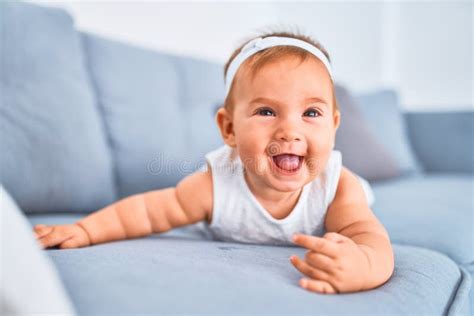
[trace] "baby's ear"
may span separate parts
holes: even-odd
[[[341,115],[340,116],[340,111],[338,110],[336,110],[333,116],[335,130],[337,130],[340,125]]]
[[[223,139],[225,143],[231,147],[235,147],[235,138],[233,122],[231,113],[224,107],[220,107],[217,112],[215,118]]]

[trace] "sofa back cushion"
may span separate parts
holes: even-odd
[[[414,150],[423,166],[424,172],[463,173],[474,173],[474,111],[470,110],[458,110],[456,111],[431,111],[409,112],[404,115],[406,120],[411,142]]]
[[[409,175],[420,174],[423,170],[421,165],[412,148],[408,133],[406,122],[399,101],[397,92],[391,89],[377,90],[371,91],[357,95],[357,101],[370,129],[379,141],[390,153],[393,158],[398,162],[398,166],[403,175]]]
[[[106,139],[101,120],[95,104],[95,98],[87,74],[79,35],[74,28],[72,18],[64,10],[8,1],[0,3],[1,18],[0,22],[1,46],[0,71],[0,131],[1,139],[0,180],[25,212],[67,212],[71,211],[88,212],[102,207],[116,199],[112,167]]]
[[[116,168],[118,192],[121,197],[149,190],[176,185],[178,181],[201,166],[206,152],[216,148],[222,144],[217,127],[214,121],[214,111],[223,98],[222,68],[217,64],[148,50],[84,33],[83,40],[98,98],[108,132]]]
[[[335,149],[340,150],[342,154],[343,165],[361,177],[369,181],[380,181],[396,177],[401,174],[401,170],[389,151],[385,148],[377,138],[368,125],[354,96],[349,90],[340,84],[336,84],[335,89],[336,97],[341,115],[340,124],[336,134],[336,138]]]

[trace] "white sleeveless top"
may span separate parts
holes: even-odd
[[[289,215],[282,219],[276,219],[262,206],[249,189],[244,177],[242,160],[228,144],[223,146],[207,154],[205,158],[212,170],[213,190],[213,206],[211,223],[206,226],[216,240],[250,243],[282,245],[295,245],[291,240],[294,233],[299,233],[318,236],[323,236],[325,232],[324,220],[328,207],[334,199],[340,176],[342,165],[342,157],[340,152],[336,150],[332,151],[325,168],[321,174],[311,182],[304,186],[296,205]],[[200,169],[205,172],[206,167]]]

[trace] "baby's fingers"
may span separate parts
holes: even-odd
[[[52,229],[50,233],[39,239],[40,247],[41,245],[44,249],[45,248],[53,247],[60,244],[70,238],[72,236],[69,236],[58,227],[52,227]]]
[[[337,258],[339,254],[339,247],[337,243],[329,239],[315,236],[300,234],[295,234],[293,237],[293,242],[298,245],[313,251],[321,253],[329,257],[333,258]]]
[[[310,278],[325,281],[329,281],[330,277],[330,275],[326,272],[320,269],[311,266],[307,263],[296,256],[291,256],[290,260],[294,267],[302,273]]]
[[[312,279],[303,279],[301,280],[300,281],[300,285],[307,290],[313,292],[321,293],[326,294],[335,294],[339,292],[329,283],[325,281],[316,280]]]
[[[69,249],[82,247],[84,246],[77,237],[73,237],[69,239],[68,239],[60,244],[59,248],[62,249]]]
[[[52,226],[48,226],[41,224],[39,224],[34,226],[35,237],[38,239],[43,237],[48,234],[53,230],[53,228]]]

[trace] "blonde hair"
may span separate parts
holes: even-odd
[[[275,46],[263,50],[252,55],[243,63],[241,67],[248,66],[251,77],[253,78],[258,71],[264,66],[277,59],[284,57],[291,56],[299,58],[302,63],[308,58],[317,58],[309,52],[301,48],[293,46]],[[288,37],[298,39],[306,42],[318,48],[327,58],[330,63],[330,57],[327,51],[319,42],[308,36],[295,32],[288,32],[282,31],[280,32],[268,32],[257,36],[246,41],[234,51],[229,59],[226,63],[224,69],[224,78],[225,78],[231,62],[240,52],[246,44],[255,38],[259,37],[263,38],[273,36]],[[227,95],[224,103],[224,107],[231,112],[233,108],[233,89],[236,81],[234,80]],[[334,82],[332,82],[333,114],[340,110],[336,100]]]

